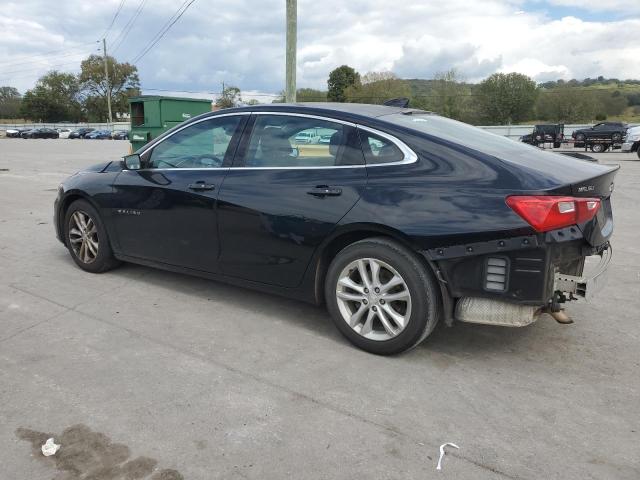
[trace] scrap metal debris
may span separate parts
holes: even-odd
[[[450,446],[459,449],[460,447],[453,443],[445,443],[440,446],[440,454],[437,466],[437,470],[442,470],[441,462],[445,454],[444,446]]]
[[[59,450],[60,446],[59,444],[55,444],[54,442],[54,438],[49,438],[41,448],[43,455],[48,457],[49,456],[55,455],[55,453]]]

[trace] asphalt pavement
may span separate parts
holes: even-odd
[[[349,345],[335,329],[323,308],[201,279],[129,264],[99,276],[77,269],[64,247],[55,239],[51,214],[57,186],[65,176],[99,161],[117,158],[128,151],[127,141],[0,140],[0,479],[50,480],[151,478],[155,480],[236,479],[634,479],[640,478],[640,220],[640,163],[635,155],[612,153],[597,155],[603,163],[621,163],[613,199],[615,222],[614,253],[607,286],[592,303],[574,302],[566,310],[576,323],[562,326],[546,315],[530,327],[514,329],[456,323],[451,329],[441,325],[425,343],[410,353],[390,358],[372,356]],[[38,448],[51,435],[63,446],[55,456],[45,458]],[[449,449],[440,473],[436,469],[440,444],[455,442],[461,449]]]

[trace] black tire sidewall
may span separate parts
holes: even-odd
[[[113,254],[109,242],[107,233],[101,218],[96,209],[87,200],[76,200],[70,205],[65,214],[63,227],[65,243],[70,254],[74,261],[81,269],[94,273],[100,273],[110,268],[113,262]],[[98,241],[99,243],[98,254],[95,260],[88,264],[83,262],[78,258],[70,244],[69,233],[69,222],[72,214],[79,210],[90,216],[96,226],[98,233]]]
[[[325,299],[327,307],[336,326],[351,342],[360,348],[374,354],[387,355],[397,354],[412,348],[428,335],[434,327],[438,317],[439,299],[436,294],[436,286],[429,271],[424,267],[411,251],[394,242],[374,239],[357,242],[347,247],[339,253],[329,267],[325,281]],[[344,320],[339,310],[335,293],[336,283],[341,272],[348,264],[359,258],[376,258],[392,266],[403,278],[408,287],[412,300],[412,312],[407,326],[397,337],[383,341],[377,341],[364,338],[352,329]]]

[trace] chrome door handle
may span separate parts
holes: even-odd
[[[328,186],[324,185],[320,185],[313,188],[306,193],[313,196],[321,197],[330,196],[338,196],[342,194],[342,189]]]
[[[192,183],[188,185],[188,188],[195,191],[203,191],[212,190],[216,189],[214,184],[209,184],[202,182],[195,182],[197,183]]]

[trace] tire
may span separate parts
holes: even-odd
[[[605,148],[603,144],[592,144],[590,148],[592,152],[597,153],[601,153],[605,151]]]
[[[119,265],[113,254],[105,227],[96,209],[86,200],[76,200],[70,205],[65,213],[64,222],[64,233],[65,243],[74,261],[81,269],[93,273],[102,273],[112,269]],[[82,233],[83,228],[87,233]]]
[[[557,149],[561,147],[561,142],[554,142],[553,147]]]
[[[621,141],[622,139],[622,134],[620,133],[614,133],[611,138],[612,140],[612,142],[616,142],[616,143]]]
[[[393,355],[412,349],[423,341],[434,329],[442,313],[440,290],[432,273],[416,254],[395,241],[380,236],[353,243],[339,252],[330,265],[325,280],[325,298],[328,310],[337,328],[351,343],[368,352],[380,355]],[[379,266],[379,281],[372,280],[372,261]],[[359,272],[363,266],[368,282],[364,282]],[[397,286],[388,287],[388,292],[384,292],[386,286],[392,283],[392,278]],[[384,300],[389,296],[394,296],[397,300]],[[353,328],[348,322],[353,319]],[[398,276],[403,284],[397,283]],[[364,287],[369,282],[370,289]],[[344,282],[356,287],[346,286]]]

